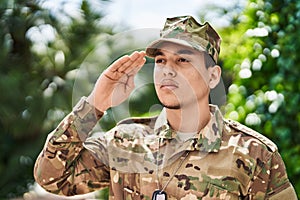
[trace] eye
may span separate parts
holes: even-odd
[[[179,58],[178,61],[179,62],[183,63],[188,62],[189,62],[189,60],[185,58]]]
[[[155,63],[160,64],[162,64],[166,62],[165,59],[161,58],[156,58],[155,61]]]

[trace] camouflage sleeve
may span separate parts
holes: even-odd
[[[289,180],[287,176],[286,169],[283,161],[278,151],[274,151],[267,163],[258,163],[262,167],[260,172],[254,179],[253,185],[250,190],[251,195],[253,195],[253,199],[258,199],[283,200],[281,199],[298,200],[294,189]]]
[[[98,111],[86,102],[83,98],[74,108],[72,112],[67,116],[65,118],[53,132],[49,134],[44,147],[36,161],[34,169],[34,174],[36,182],[42,186],[46,190],[53,193],[67,196],[87,193],[105,187],[109,186],[109,171],[106,165],[96,159],[83,147],[83,143],[87,137],[89,132],[91,131],[103,114],[99,111]]]

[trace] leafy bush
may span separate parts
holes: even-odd
[[[300,193],[300,182],[298,178],[300,174],[300,138],[299,134],[300,114],[299,104],[300,100],[300,84],[299,80],[300,74],[300,59],[299,55],[300,47],[300,40],[298,39],[300,34],[300,2],[295,0],[287,0],[283,1],[279,0],[250,0],[242,14],[240,22],[224,29],[222,32],[223,38],[223,48],[221,53],[223,62],[223,66],[227,72],[225,76],[232,80],[228,90],[228,104],[226,107],[227,117],[235,119],[249,126],[262,133],[274,141],[277,145],[286,165],[289,177],[297,192]]]

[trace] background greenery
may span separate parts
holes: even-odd
[[[97,0],[92,1],[84,0],[79,4],[80,16],[73,16],[64,9],[68,6],[66,1],[55,11],[47,8],[46,1],[24,0],[15,1],[5,0],[0,2],[0,161],[0,198],[13,198],[22,196],[34,182],[32,173],[34,162],[43,145],[47,135],[72,108],[73,92],[78,68],[83,65],[92,68],[98,65],[101,72],[110,60],[125,52],[119,48],[121,44],[113,40],[107,40],[106,36],[116,34],[113,28],[101,23],[104,13],[102,8],[109,2]],[[226,111],[226,116],[239,121],[253,128],[267,136],[276,143],[285,162],[290,179],[299,195],[300,191],[300,138],[299,133],[300,115],[299,108],[300,92],[299,70],[300,34],[300,2],[296,0],[248,0],[247,5],[244,9],[238,7],[226,8],[213,7],[209,9],[222,16],[227,16],[230,20],[230,25],[218,30],[223,39],[220,62],[225,72],[223,76],[225,84],[228,88]],[[133,114],[142,115],[151,110],[151,106],[158,103],[151,86],[147,85],[141,95],[133,95],[129,107]],[[108,116],[101,121],[103,130],[109,128],[115,123],[112,110]],[[149,83],[149,68],[141,72],[140,79]],[[101,43],[104,49],[101,54],[97,57],[97,44]],[[123,49],[134,49],[134,46],[123,45]],[[206,15],[202,13],[197,16],[205,21]],[[80,87],[91,86],[77,83],[76,88]],[[92,81],[96,77],[87,77]],[[86,75],[78,78],[85,79]],[[89,54],[96,55],[91,58]]]

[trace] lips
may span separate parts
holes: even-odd
[[[175,81],[171,79],[166,79],[162,80],[160,84],[160,88],[163,90],[174,90],[178,88],[178,83]]]

